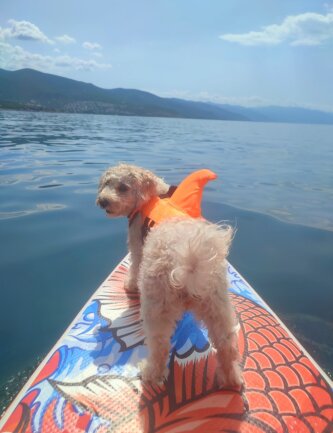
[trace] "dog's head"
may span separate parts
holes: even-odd
[[[105,210],[109,217],[114,217],[127,216],[132,213],[135,209],[138,209],[151,198],[159,194],[158,187],[161,180],[155,176],[152,172],[133,165],[124,164],[120,164],[109,168],[101,177],[98,190],[96,204]]]

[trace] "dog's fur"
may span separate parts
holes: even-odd
[[[141,315],[149,353],[147,362],[142,373],[143,379],[153,383],[160,383],[167,375],[167,364],[170,348],[170,339],[178,321],[186,309],[192,310],[197,318],[206,324],[211,341],[217,352],[218,366],[217,373],[220,385],[231,386],[241,386],[243,382],[238,360],[236,325],[237,321],[228,295],[227,266],[226,260],[233,234],[232,228],[227,225],[219,226],[199,219],[187,218],[172,218],[153,228],[144,242],[141,235],[141,217],[138,213],[130,226],[128,242],[132,263],[125,285],[128,290],[139,289],[141,296]],[[110,217],[128,216],[154,196],[167,193],[169,186],[163,180],[147,170],[133,165],[120,164],[108,169],[101,177],[97,199],[97,204],[104,209]]]

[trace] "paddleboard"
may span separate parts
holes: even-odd
[[[124,291],[124,281],[131,258],[127,256],[101,285],[51,351],[7,410],[0,423],[0,432],[25,433],[39,432],[44,433],[104,433],[108,432],[125,433],[178,433],[182,432],[203,433],[231,432],[262,433],[328,433],[333,432],[333,397],[331,381],[255,291],[233,267],[229,265],[230,292],[240,323],[239,346],[245,381],[245,390],[219,389],[215,375],[216,359],[204,327],[196,322],[191,313],[185,313],[172,338],[169,366],[169,376],[162,386],[152,386],[142,383],[138,376],[140,363],[147,355],[139,314],[140,301],[137,293]]]

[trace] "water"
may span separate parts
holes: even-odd
[[[333,370],[333,323],[332,318],[333,296],[333,227],[332,126],[278,124],[64,114],[13,112],[1,111],[0,116],[0,278],[1,300],[0,331],[0,412],[20,387],[35,365],[50,349],[95,289],[126,252],[126,221],[107,219],[94,203],[99,176],[106,167],[123,160],[150,168],[171,183],[176,183],[193,170],[207,166],[218,173],[219,179],[207,187],[204,197],[204,214],[213,221],[227,219],[238,228],[230,260],[284,320],[314,357],[330,375]]]

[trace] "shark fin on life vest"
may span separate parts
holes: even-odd
[[[201,217],[201,203],[203,190],[208,181],[214,180],[218,177],[215,173],[210,170],[206,169],[202,169],[192,173],[183,180],[179,185],[169,200],[173,204],[177,207],[181,209],[193,218],[197,218]]]

